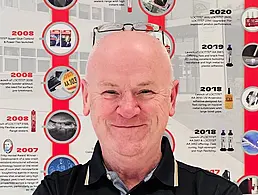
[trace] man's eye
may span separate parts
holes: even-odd
[[[109,94],[114,95],[119,93],[113,90],[108,90],[106,91],[105,91],[101,94]]]
[[[142,90],[138,93],[142,94],[153,93],[155,93],[153,91],[146,89]]]

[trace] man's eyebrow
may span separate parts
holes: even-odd
[[[98,85],[100,86],[113,87],[118,87],[118,85],[110,82],[101,81],[103,82],[99,82]]]
[[[99,86],[112,87],[119,87],[119,85],[109,82],[103,81],[98,83]],[[147,86],[154,84],[154,82],[152,81],[145,81],[147,82],[142,82],[137,85],[138,86],[142,87]]]
[[[142,87],[154,84],[154,82],[152,81],[146,81],[148,82],[143,82],[138,84],[137,86],[142,86]]]

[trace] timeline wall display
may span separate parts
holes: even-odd
[[[119,0],[112,1],[105,0],[0,0],[0,169],[0,194],[9,195],[31,195],[44,177],[56,171],[64,171],[77,165],[86,163],[91,157],[97,139],[89,116],[83,115],[82,81],[87,73],[87,62],[94,43],[107,34],[101,32],[115,27],[128,29],[133,26],[135,30],[145,30],[163,44],[172,63],[174,78],[179,81],[179,92],[176,103],[175,115],[169,119],[164,135],[168,137],[176,159],[185,163],[205,169],[237,184],[244,194],[258,194],[258,77],[258,2],[251,0]],[[100,24],[102,29],[95,30]]]

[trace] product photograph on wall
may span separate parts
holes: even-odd
[[[246,45],[242,52],[242,57],[244,62],[246,66],[251,67],[256,68],[258,64],[258,44],[253,43],[251,44]]]
[[[47,92],[50,96],[60,100],[66,100],[71,98],[76,95],[79,90],[80,82],[80,78],[78,74],[75,70],[70,67],[63,66],[59,66],[49,70],[49,71],[46,75],[44,80],[45,84],[45,88]]]

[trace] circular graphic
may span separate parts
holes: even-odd
[[[242,95],[241,100],[243,105],[245,109],[249,111],[254,112],[258,110],[258,87],[257,87],[251,86],[253,87],[249,87],[245,89]]]
[[[72,157],[73,156],[63,155],[57,155],[59,156],[52,157],[48,160],[45,166],[45,174],[49,175],[56,171],[60,171],[61,172],[71,168],[78,164],[77,160]]]
[[[244,152],[245,152],[250,155],[257,155],[258,153],[258,131],[254,130],[249,130],[251,131],[246,132],[243,137],[242,140],[242,145]]]
[[[254,43],[253,43],[246,45],[242,52],[242,58],[245,65],[250,68],[256,68],[258,64],[258,44]]]
[[[45,89],[49,96],[50,96],[59,100],[67,100],[72,98],[78,93],[80,85],[80,78],[78,74],[72,67],[63,66],[59,66],[49,70],[45,76],[44,81],[45,85]]]
[[[175,43],[173,37],[166,31],[162,31],[160,32],[149,32],[150,34],[162,42],[162,43],[165,47],[171,59],[175,51]],[[162,36],[164,36],[164,44],[163,41]]]
[[[60,10],[69,9],[74,6],[77,1],[78,0],[44,0],[44,1],[47,5],[49,7],[53,9]]]
[[[163,136],[167,137],[170,143],[172,150],[173,152],[175,149],[175,142],[174,138],[172,134],[169,130],[166,129]]]
[[[141,8],[145,13],[150,15],[157,16],[165,15],[170,12],[173,8],[175,4],[175,0],[139,0],[139,3]]]
[[[44,129],[47,136],[51,141],[58,143],[70,143],[76,139],[76,138],[79,134],[80,129],[80,125],[78,117],[73,113],[70,111],[63,110],[59,110],[57,111],[52,113],[48,116],[47,117],[44,124],[45,124],[45,128]]]
[[[79,36],[77,31],[73,25],[69,23],[61,22],[56,22],[58,23],[53,23],[51,24],[44,30],[43,35],[43,40],[42,40],[44,48],[51,54],[53,54],[58,56],[62,56],[71,54],[77,47],[79,42]]]
[[[12,140],[8,139],[6,139],[3,143],[3,148],[4,152],[8,154],[12,152],[13,148],[13,144]]]
[[[238,182],[240,190],[243,193],[241,194],[248,195],[258,195],[258,176],[247,176],[242,178],[241,178]]]
[[[241,17],[242,24],[245,30],[251,32],[257,32],[258,30],[258,18],[257,14],[258,12],[258,8],[253,7],[249,7],[251,8],[246,9],[243,13]]]

